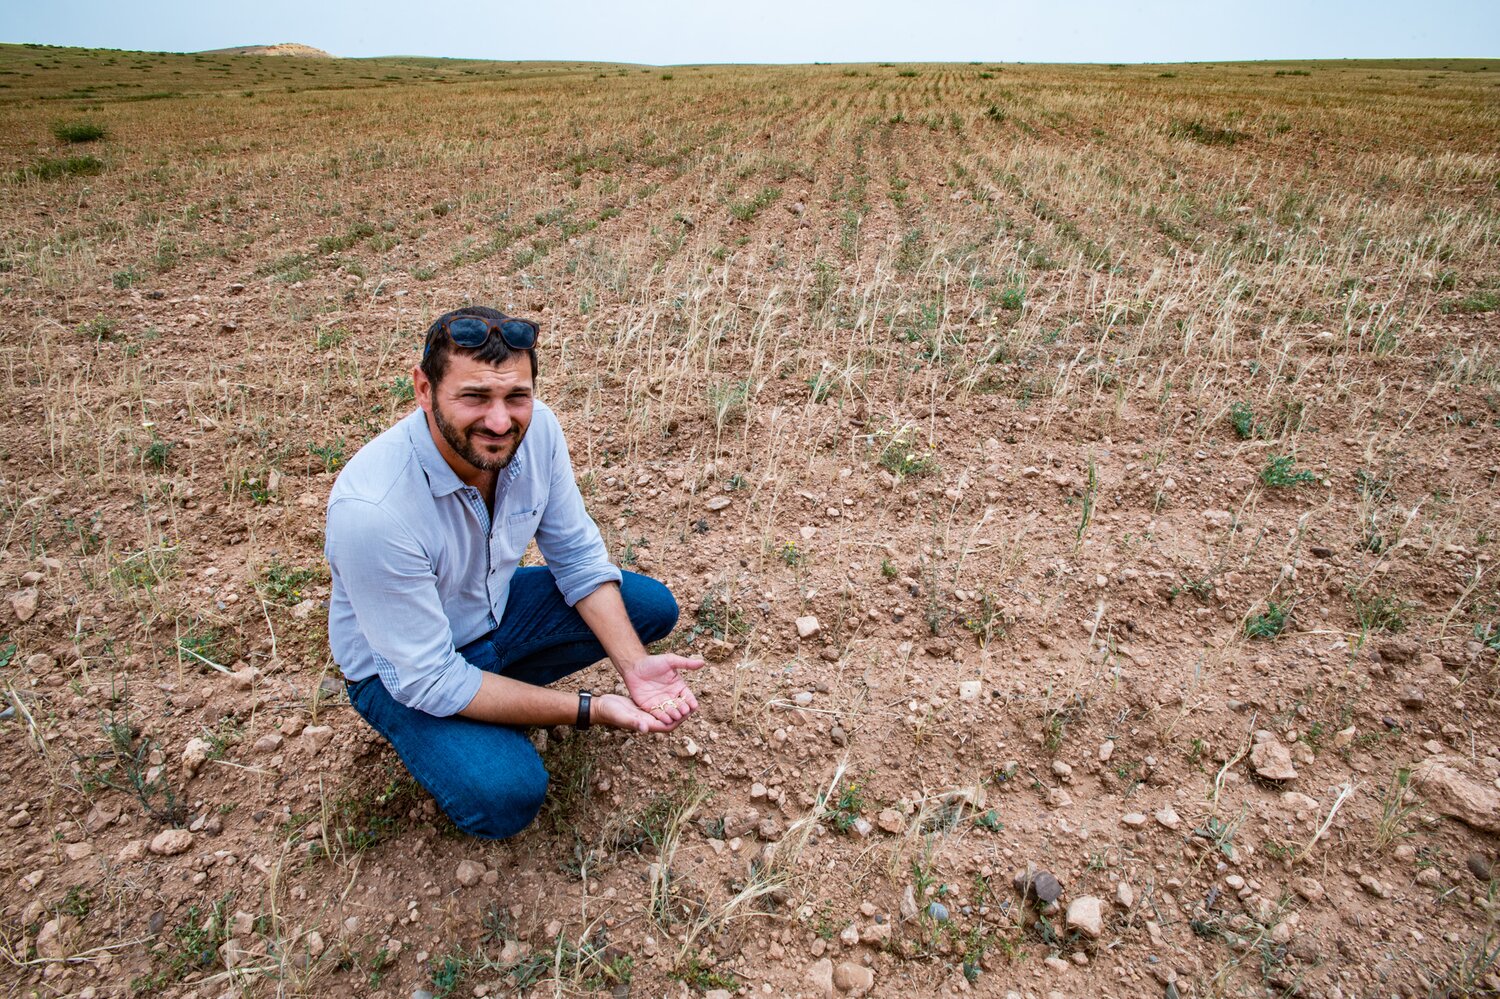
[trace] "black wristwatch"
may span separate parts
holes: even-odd
[[[577,717],[575,723],[575,729],[581,730],[588,729],[591,723],[590,717],[591,709],[592,693],[586,689],[579,692]]]

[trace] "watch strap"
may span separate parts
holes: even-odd
[[[592,693],[586,689],[579,692],[577,716],[574,727],[579,730],[589,729],[591,723],[591,709]]]

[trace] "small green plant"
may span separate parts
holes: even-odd
[[[415,402],[415,392],[413,382],[410,376],[403,375],[395,378],[387,389],[398,406]]]
[[[80,335],[99,343],[112,340],[119,328],[119,322],[106,316],[98,316],[79,325],[76,330]]]
[[[890,581],[895,580],[899,574],[899,570],[895,563],[888,557],[882,559],[880,570],[881,575],[885,580]]]
[[[748,222],[752,220],[762,211],[781,197],[782,191],[775,187],[764,187],[753,197],[747,201],[731,203],[729,209],[732,216],[735,220],[742,222]]]
[[[309,453],[319,459],[325,473],[332,473],[338,471],[347,461],[346,449],[347,445],[345,439],[340,437],[329,443],[320,445],[309,445]]]
[[[318,577],[315,570],[286,565],[273,558],[263,570],[261,582],[256,587],[263,598],[278,604],[288,605],[297,603],[302,599],[303,589]]]
[[[151,443],[144,447],[137,447],[135,451],[143,466],[151,468],[157,471],[163,471],[168,467],[172,451],[176,444],[154,437]]]
[[[1398,633],[1404,631],[1406,626],[1405,616],[1413,609],[1413,605],[1385,594],[1375,594],[1367,599],[1356,593],[1351,594],[1354,611],[1363,633],[1384,632]]]
[[[777,545],[777,554],[786,565],[793,568],[801,567],[806,562],[806,554],[796,541],[785,541]]]
[[[52,180],[73,176],[93,176],[102,172],[105,166],[103,161],[92,155],[57,159],[45,158],[37,161],[30,166],[18,170],[15,175],[18,180]]]
[[[696,622],[689,631],[695,637],[705,633],[718,640],[729,640],[740,637],[750,630],[740,611],[732,604],[728,593],[721,590],[706,593],[695,613]]]
[[[1092,455],[1090,455],[1087,462],[1084,492],[1081,499],[1081,512],[1080,521],[1076,531],[1075,542],[1081,543],[1083,536],[1092,522],[1094,508],[1099,486],[1096,466]]]
[[[998,301],[1000,308],[1011,311],[1017,311],[1023,308],[1025,296],[1024,289],[1018,286],[1005,289],[1000,295]]]
[[[1256,430],[1253,410],[1248,404],[1241,401],[1236,401],[1229,407],[1228,420],[1236,436],[1243,441],[1254,436]]]
[[[936,471],[937,463],[931,455],[922,453],[919,446],[914,441],[910,430],[897,433],[876,434],[877,439],[884,438],[877,460],[879,466],[899,478],[906,478],[924,476]]]
[[[90,121],[78,121],[76,122],[57,122],[52,127],[52,132],[57,141],[73,144],[89,143],[104,139],[108,133],[104,126]]]
[[[1246,138],[1244,133],[1232,129],[1213,126],[1198,120],[1175,121],[1169,126],[1168,133],[1171,137],[1186,139],[1208,146],[1231,146]]]
[[[986,830],[993,832],[998,832],[1003,831],[1004,827],[997,814],[992,808],[975,816],[974,820],[975,824]]]
[[[141,279],[141,274],[132,267],[128,267],[123,270],[114,273],[111,280],[114,288],[118,290],[125,290],[137,284]]]
[[[176,794],[167,779],[166,768],[153,765],[150,760],[159,749],[151,739],[138,738],[138,731],[127,715],[118,713],[113,708],[101,722],[106,747],[100,752],[76,758],[79,780],[86,791],[107,788],[132,796],[152,820],[162,825],[177,825],[186,819],[187,805]]]
[[[841,833],[848,833],[854,826],[855,822],[861,815],[865,807],[860,782],[849,782],[842,787],[838,797],[828,813],[834,827]]]
[[[1244,628],[1247,638],[1267,640],[1273,639],[1282,634],[1290,619],[1291,605],[1268,600],[1265,610],[1246,620]]]
[[[992,639],[998,637],[1003,638],[1006,633],[1003,611],[999,601],[987,588],[980,592],[980,607],[973,613],[964,617],[964,625],[978,640],[982,647],[987,647]]]
[[[748,378],[731,382],[711,385],[708,390],[710,406],[716,432],[721,432],[727,424],[744,417],[752,389],[752,383]]]
[[[1405,825],[1420,806],[1415,802],[1408,803],[1405,799],[1411,782],[1411,771],[1407,768],[1397,768],[1381,800],[1381,815],[1377,823],[1374,836],[1376,850],[1383,850],[1392,843],[1412,835]]]
[[[1266,485],[1273,488],[1293,488],[1317,482],[1317,475],[1308,469],[1295,469],[1295,456],[1281,455],[1271,457],[1260,473],[1260,479]]]
[[[325,352],[345,343],[348,338],[348,331],[340,327],[333,327],[318,332],[314,345],[314,349],[319,352]]]

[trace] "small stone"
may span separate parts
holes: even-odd
[[[717,494],[708,499],[705,505],[708,510],[716,512],[721,511],[730,506],[732,501],[730,497],[722,494]]]
[[[1301,877],[1293,880],[1290,885],[1296,893],[1304,899],[1310,902],[1320,901],[1326,894],[1320,882],[1310,877]]]
[[[149,847],[151,853],[163,856],[179,855],[190,849],[193,843],[193,834],[185,829],[168,829],[158,834],[152,840]]]
[[[1466,776],[1460,768],[1464,762],[1456,757],[1436,755],[1420,763],[1412,772],[1413,782],[1417,789],[1427,797],[1429,803],[1440,812],[1483,832],[1500,833],[1500,789]]]
[[[1062,892],[1061,885],[1057,878],[1048,871],[1039,871],[1032,878],[1030,882],[1030,889],[1041,902],[1048,904],[1055,902],[1060,898]]]
[[[1475,851],[1466,857],[1466,866],[1473,876],[1480,882],[1489,882],[1493,876],[1493,863],[1484,855]]]
[[[1437,891],[1445,886],[1440,870],[1434,867],[1425,867],[1418,871],[1415,877],[1416,883]]]
[[[260,671],[252,666],[246,666],[229,675],[229,682],[234,689],[245,691],[251,690],[260,676]]]
[[[1098,752],[1098,760],[1101,762],[1107,762],[1112,758],[1115,748],[1115,743],[1111,740],[1107,740],[1100,745]]]
[[[1170,805],[1167,805],[1155,812],[1154,816],[1157,823],[1168,830],[1174,830],[1178,829],[1181,823],[1180,817]]]
[[[200,768],[213,752],[214,748],[212,744],[206,740],[198,737],[194,737],[188,741],[182,755],[182,767],[188,777],[196,776]]]
[[[31,816],[27,811],[23,810],[13,814],[7,819],[6,823],[8,827],[13,829],[23,827],[30,824],[32,820]]]
[[[485,872],[485,868],[483,864],[466,859],[457,864],[456,878],[460,885],[467,887],[472,887],[480,882]]]
[[[75,862],[85,859],[94,854],[94,849],[91,843],[85,842],[67,844],[64,848],[64,852],[68,859]]]
[[[891,834],[902,834],[905,830],[905,817],[898,811],[891,808],[882,810],[877,816],[876,822],[880,829]]]
[[[25,588],[11,595],[9,602],[15,617],[21,622],[29,621],[35,614],[38,606],[39,594],[38,588],[33,586]]]
[[[1401,704],[1409,710],[1418,710],[1422,708],[1425,702],[1425,698],[1421,688],[1413,685],[1408,685],[1402,689],[1399,699]]]
[[[308,953],[313,959],[321,956],[325,949],[325,943],[323,938],[319,932],[315,930],[309,932],[305,938],[305,942],[307,946]]]
[[[959,701],[968,702],[978,701],[982,688],[982,682],[978,680],[963,681],[959,685]]]
[[[868,838],[873,830],[872,824],[861,816],[855,818],[851,825],[851,829],[855,834],[861,838]]]
[[[860,934],[856,926],[851,923],[842,930],[839,935],[839,940],[847,947],[855,946],[859,941]]]
[[[918,913],[913,885],[906,885],[903,890],[899,911],[902,922],[908,922],[916,918]]]
[[[143,840],[132,840],[123,845],[116,855],[116,863],[128,863],[142,859],[146,853],[147,845]]]
[[[932,901],[928,907],[928,915],[937,922],[946,922],[950,917],[950,913],[946,905],[937,901]]]
[[[333,730],[330,726],[322,725],[313,725],[304,728],[298,738],[308,755],[316,755],[324,750],[333,739]]]
[[[517,963],[525,957],[528,949],[524,943],[510,939],[505,941],[498,956],[499,963],[505,967],[509,967]]]
[[[672,745],[672,750],[675,755],[681,758],[687,758],[696,757],[701,751],[701,747],[690,737],[684,737],[681,742],[677,742]]]
[[[256,740],[252,747],[254,751],[261,754],[274,752],[280,749],[284,740],[279,733],[270,733]]]
[[[1258,775],[1268,780],[1281,781],[1295,779],[1298,775],[1293,766],[1290,752],[1286,746],[1274,738],[1255,743],[1251,751],[1251,763]]]
[[[1066,925],[1068,929],[1080,932],[1091,939],[1098,939],[1103,932],[1102,909],[1101,901],[1095,896],[1081,896],[1070,901],[1066,914]]]
[[[1068,764],[1060,760],[1054,760],[1051,766],[1052,771],[1054,775],[1065,782],[1070,780],[1072,775],[1072,767]]]
[[[1360,876],[1359,881],[1360,886],[1370,894],[1382,899],[1389,898],[1389,890],[1375,878],[1370,875],[1366,874]]]
[[[1061,973],[1069,971],[1071,966],[1066,960],[1053,956],[1049,956],[1042,961],[1046,967],[1055,972]]]
[[[1144,814],[1137,812],[1134,812],[1123,815],[1121,820],[1122,824],[1130,828],[1140,829],[1147,823],[1147,818]]]
[[[795,623],[799,638],[806,639],[818,635],[821,627],[817,617],[813,615],[808,615],[797,618]]]
[[[804,973],[804,977],[814,995],[823,999],[832,999],[834,994],[833,967],[832,961],[827,958],[822,958],[811,965]]]
[[[799,707],[808,707],[813,703],[814,695],[809,691],[800,691],[794,695],[793,702]]]
[[[833,984],[841,991],[852,996],[860,996],[870,991],[874,983],[874,973],[872,969],[853,962],[842,962],[833,970]]]
[[[864,928],[860,934],[860,941],[865,944],[881,948],[892,940],[893,926],[890,920],[881,922],[874,922]]]
[[[1120,907],[1128,910],[1134,907],[1135,894],[1131,885],[1127,881],[1122,881],[1117,884],[1116,893],[1116,900]]]

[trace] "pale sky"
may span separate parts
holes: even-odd
[[[663,65],[734,62],[780,63],[898,61],[1151,62],[1300,59],[1500,56],[1500,3],[1495,0],[1060,0],[934,0],[900,3],[889,0],[741,0],[735,4],[703,0],[468,2],[453,0],[322,2],[318,0],[4,0],[0,7],[0,41],[168,51],[188,51],[277,42],[301,42],[340,56],[419,55],[514,60],[601,60]]]

